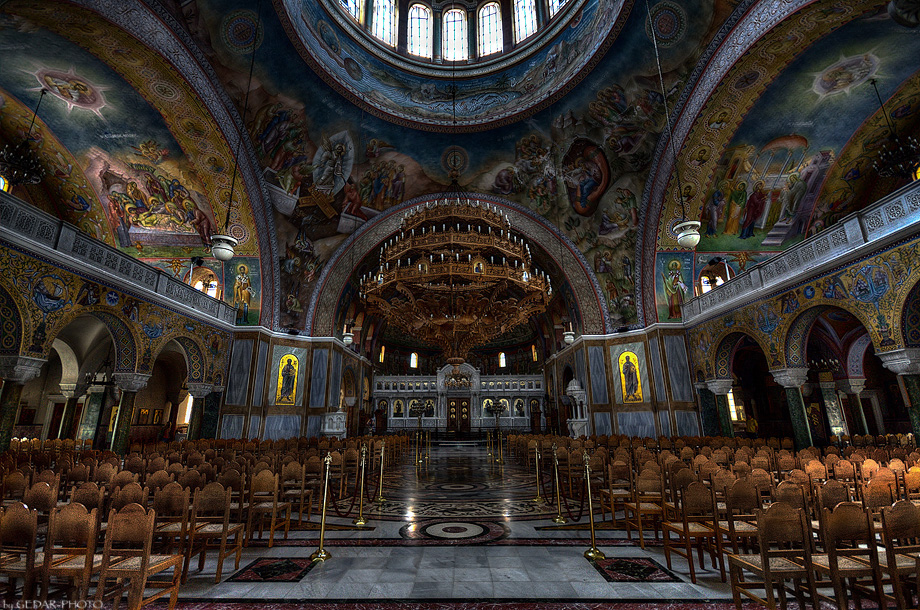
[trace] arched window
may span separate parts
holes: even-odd
[[[513,5],[514,25],[514,37],[516,43],[521,42],[536,32],[537,28],[536,9],[534,0],[515,0]]]
[[[499,363],[499,367],[501,368],[505,368],[507,363],[506,362],[506,356],[504,352],[500,352],[498,357]]]
[[[700,271],[699,278],[699,294],[703,294],[724,283],[734,276],[734,271],[724,258],[717,257],[710,260],[704,268]]]
[[[414,352],[410,354],[410,368],[418,368],[418,354]]]
[[[396,6],[394,0],[374,0],[373,5],[373,14],[372,31],[373,35],[385,43],[391,46],[395,46],[396,40]]]
[[[549,0],[549,5],[550,19],[566,4],[568,0]]]
[[[461,9],[450,9],[444,13],[443,20],[443,58],[447,61],[460,61],[467,60],[469,56],[469,51],[466,12]]]
[[[484,5],[479,9],[478,16],[478,34],[479,56],[482,57],[503,51],[503,37],[500,8],[498,2],[491,2]]]
[[[192,270],[190,282],[195,289],[205,293],[214,298],[220,298],[221,287],[217,275],[210,269],[204,266],[196,267]]]
[[[379,362],[382,363],[384,362],[385,354],[385,346],[381,346],[379,356]]]
[[[363,22],[363,9],[365,4],[364,0],[340,0],[340,3],[347,12],[356,20],[360,23]]]
[[[408,53],[427,58],[431,58],[432,54],[432,27],[433,19],[431,9],[424,5],[420,4],[414,4],[409,8],[408,21]]]

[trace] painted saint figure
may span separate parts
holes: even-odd
[[[741,225],[741,230],[738,237],[742,239],[747,239],[753,236],[754,232],[755,224],[763,213],[766,205],[767,196],[764,190],[765,183],[762,179],[755,183],[753,191],[747,201],[744,216]]]
[[[675,259],[668,263],[668,267],[669,271],[667,275],[662,274],[663,283],[668,302],[668,319],[681,319],[681,307],[688,292],[688,289],[681,275],[681,269],[682,265],[679,260]]]
[[[296,386],[296,380],[297,370],[293,363],[294,358],[288,358],[281,370],[281,387],[279,391],[279,397],[277,402],[294,404],[294,394]]]
[[[717,227],[720,220],[726,204],[724,191],[728,186],[727,182],[723,182],[713,193],[707,205],[706,210],[707,225],[706,236],[713,236],[717,234]]]
[[[631,361],[629,356],[627,355],[621,369],[624,381],[624,402],[628,402],[636,400],[641,400],[641,396],[639,393],[639,380],[636,365]]]
[[[237,267],[238,273],[234,285],[234,306],[237,312],[235,324],[242,325],[248,324],[248,320],[249,308],[252,296],[252,284],[247,265],[241,264]]]
[[[727,218],[723,233],[731,235],[739,231],[741,219],[744,212],[745,202],[747,198],[747,183],[740,180],[732,191],[728,201],[728,209]]]

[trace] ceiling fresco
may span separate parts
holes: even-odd
[[[880,94],[902,130],[915,126],[918,97],[916,56],[920,50],[920,31],[900,26],[889,17],[883,2],[870,2],[816,2],[796,12],[758,41],[731,69],[700,111],[681,149],[679,168],[689,218],[700,218],[702,237],[694,260],[679,251],[672,227],[681,217],[675,174],[671,174],[666,203],[650,207],[645,227],[655,231],[658,251],[654,269],[643,278],[643,284],[656,286],[652,310],[659,320],[679,320],[668,303],[691,296],[698,273],[714,260],[724,261],[737,273],[823,229],[899,186],[877,178],[870,166],[879,145],[888,137],[871,79],[876,79]]]
[[[414,197],[444,191],[454,170],[465,189],[498,195],[536,211],[562,230],[587,257],[599,279],[615,326],[638,323],[634,294],[635,246],[639,194],[665,117],[645,10],[632,10],[621,32],[597,67],[563,98],[528,118],[497,127],[481,126],[478,133],[438,133],[411,129],[379,118],[334,92],[306,64],[279,21],[266,18],[262,36],[255,33],[255,14],[250,3],[200,0],[176,8],[241,111],[252,41],[256,41],[256,60],[247,123],[273,199],[281,262],[281,327],[303,329],[312,291],[326,261],[349,234],[382,211]],[[706,0],[691,4],[664,3],[678,18],[654,20],[661,36],[669,39],[661,54],[670,104],[733,4]],[[233,25],[234,40],[225,33]]]
[[[610,0],[606,2],[578,1],[570,21],[555,28],[560,32],[524,60],[496,69],[483,66],[458,66],[456,76],[445,66],[427,67],[419,62],[398,61],[398,65],[385,53],[373,54],[363,35],[346,31],[350,18],[333,6],[338,1],[282,0],[286,28],[304,59],[333,88],[378,116],[419,129],[427,130],[466,129],[512,122],[532,113],[535,108],[547,105],[568,87],[574,86],[597,62],[614,41],[629,13],[632,2],[627,0]],[[683,33],[685,16],[679,7],[673,8],[667,3],[674,25],[669,39],[679,38]]]
[[[222,228],[227,204],[214,204],[228,199],[233,156],[212,118],[202,107],[191,87],[163,58],[93,14],[70,5],[7,2],[0,14],[0,45],[4,50],[3,69],[0,73],[0,133],[11,142],[24,138],[41,88],[46,89],[32,140],[48,176],[41,186],[22,189],[18,194],[101,240],[162,268],[175,267],[177,258],[185,261],[184,276],[190,272],[189,257],[205,255],[211,234]],[[241,241],[237,251],[248,266],[259,267],[259,246],[249,204],[242,188],[236,189],[229,231]],[[247,317],[248,323],[258,323],[258,315]]]

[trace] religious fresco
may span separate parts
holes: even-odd
[[[278,371],[278,381],[276,393],[274,401],[276,405],[294,405],[296,396],[299,361],[295,356],[289,354],[282,356]]]
[[[233,305],[237,312],[235,321],[236,325],[255,325],[259,324],[261,285],[261,274],[257,258],[245,257],[235,257],[223,265],[224,273],[224,287],[225,293],[224,300]]]
[[[911,314],[912,300],[910,296],[920,280],[920,241],[914,240],[868,256],[845,267],[832,270],[819,277],[792,287],[770,298],[755,301],[719,318],[703,322],[690,329],[691,363],[695,379],[724,378],[730,373],[719,349],[724,337],[740,332],[750,335],[763,350],[771,369],[805,365],[803,350],[810,325],[802,322],[814,321],[813,308],[827,306],[842,309],[866,329],[877,354],[905,347],[915,330],[916,319]],[[851,327],[858,324],[850,321]]]
[[[529,119],[473,134],[423,133],[381,120],[330,93],[321,78],[303,69],[303,61],[281,25],[272,20],[263,21],[264,32],[255,32],[255,14],[246,3],[198,0],[180,7],[188,27],[242,112],[243,93],[238,86],[248,74],[249,53],[255,48],[256,61],[247,122],[272,197],[281,262],[281,327],[302,328],[313,290],[326,262],[345,237],[380,212],[414,197],[444,191],[454,174],[466,190],[496,194],[531,208],[565,233],[587,257],[600,281],[615,326],[637,323],[635,292],[635,244],[640,199],[657,138],[664,125],[664,101],[660,93],[645,10],[635,10],[608,54],[619,61],[603,61],[561,100]],[[732,9],[729,2],[704,0],[692,7],[669,2],[655,3],[653,20],[663,44],[662,59],[669,102],[673,107],[682,82],[715,32],[716,15],[724,16]],[[352,41],[336,33],[342,57],[350,57]],[[328,46],[333,27],[315,41]],[[593,7],[584,18],[597,14]],[[361,70],[368,80],[371,70]],[[303,27],[319,27],[313,21]]]
[[[640,375],[637,368],[638,358],[634,352],[626,351],[620,354],[618,362],[618,368],[621,387],[621,395],[625,404],[643,402],[642,384]]]
[[[655,292],[658,322],[679,322],[682,318],[680,309],[683,303],[694,295],[693,263],[693,254],[686,252],[659,253],[656,262]]]
[[[229,195],[231,155],[214,122],[187,84],[167,61],[93,14],[74,6],[16,1],[5,3],[0,18],[0,44],[5,48],[3,74],[0,78],[0,136],[5,141],[19,141],[25,137],[41,88],[46,90],[31,139],[47,174],[40,187],[17,188],[15,194],[74,225],[97,239],[143,259],[206,256],[211,234],[217,231],[226,203],[215,209],[211,202]],[[256,258],[259,248],[251,211],[243,188],[237,188],[229,232],[240,240],[238,254]]]
[[[633,404],[648,403],[652,401],[648,386],[649,381],[645,345],[641,342],[622,343],[609,346],[611,361],[614,367],[614,404]]]

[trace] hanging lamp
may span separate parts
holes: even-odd
[[[237,145],[226,216],[223,228],[221,233],[211,235],[211,253],[218,260],[224,262],[229,261],[235,255],[235,249],[239,244],[239,240],[230,235],[229,225],[233,204],[233,199],[243,139],[242,135],[246,129],[246,119],[248,111],[248,104],[252,81],[258,35],[261,24],[261,0],[258,1],[257,8],[257,16],[255,28],[253,33],[252,48],[247,86],[242,117],[242,130]]]
[[[12,186],[27,184],[38,184],[44,176],[44,170],[38,158],[30,149],[29,142],[41,102],[47,90],[42,87],[39,99],[34,110],[27,134],[23,140],[14,146],[7,143],[0,152],[0,190],[9,191]]]
[[[873,167],[877,174],[884,178],[904,178],[912,180],[920,179],[920,142],[911,135],[901,139],[887,112],[879,92],[876,79],[872,78],[870,82],[873,87],[892,139],[885,145],[881,146],[879,153],[873,163]]]
[[[654,49],[659,81],[665,112],[667,134],[676,174],[678,196],[681,207],[681,220],[672,228],[677,235],[677,241],[680,246],[686,248],[694,248],[699,244],[701,223],[696,220],[688,220],[687,218],[679,167],[677,161],[677,154],[673,139],[667,96],[664,84],[659,52],[659,48],[655,26],[652,20],[649,2],[645,1]]]

